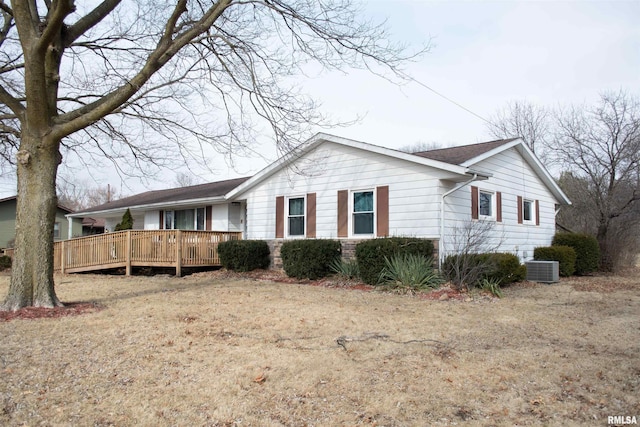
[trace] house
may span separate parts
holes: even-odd
[[[0,199],[0,248],[8,248],[13,247],[13,243],[15,236],[16,218],[17,196],[13,196],[4,199]],[[56,217],[54,227],[54,241],[58,241],[64,239],[68,236],[77,236],[81,234],[81,224],[79,220],[69,222],[65,216],[73,212],[71,209],[58,205],[56,213]]]
[[[409,236],[433,239],[441,257],[457,251],[473,240],[479,249],[516,253],[522,260],[532,259],[534,247],[549,245],[555,232],[555,218],[558,207],[571,203],[546,169],[521,139],[508,139],[410,154],[358,141],[321,133],[253,176],[183,188],[143,193],[68,216],[105,217],[110,231],[129,207],[136,220],[134,227],[147,229],[176,228],[242,232],[245,239],[261,239],[269,241],[276,250],[287,239],[312,238],[340,239],[348,249],[362,239],[389,236]]]

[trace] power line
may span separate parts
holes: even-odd
[[[401,71],[399,73],[400,75],[417,84],[437,95],[456,106],[476,117],[482,120],[488,124],[492,124],[490,121],[471,110],[462,105],[436,90],[425,84],[413,77]]]

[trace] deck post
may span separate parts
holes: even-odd
[[[126,239],[125,262],[126,276],[130,276],[131,274],[131,257],[132,259],[131,253],[132,249],[131,238],[131,230],[127,230],[126,233]]]
[[[66,258],[66,241],[62,240],[61,245],[60,251],[61,249],[60,258],[60,262],[61,274],[65,274]],[[54,265],[54,269],[55,271],[55,267]]]
[[[177,277],[181,277],[182,258],[182,241],[181,230],[176,230],[176,275]]]

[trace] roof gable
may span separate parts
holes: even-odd
[[[518,140],[518,138],[514,138],[510,139],[504,139],[480,143],[461,146],[431,150],[413,153],[411,154],[418,156],[457,165],[463,165],[467,162],[512,142]]]
[[[324,143],[333,143],[363,150],[374,153],[415,163],[448,172],[452,180],[459,181],[467,180],[469,175],[476,172],[470,170],[466,167],[427,157],[417,156],[416,155],[363,142],[324,133],[318,133],[297,148],[268,166],[259,172],[244,183],[227,194],[227,198],[233,198],[248,190],[283,168],[289,167],[294,163],[305,155]],[[478,174],[486,177],[491,175],[478,172]]]

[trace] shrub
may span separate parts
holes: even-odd
[[[500,287],[500,283],[496,280],[493,280],[485,278],[480,281],[480,288],[491,293],[493,295],[499,298],[502,298],[503,294],[503,293]]]
[[[600,254],[599,246],[597,240],[593,237],[585,234],[571,233],[557,233],[554,237],[552,243],[553,247],[559,245],[572,247],[576,253],[575,270],[575,275],[583,275],[591,273],[598,269]]]
[[[574,249],[570,246],[556,245],[557,246],[539,247],[534,249],[534,260],[547,261],[559,261],[559,272],[560,276],[567,277],[572,275],[575,271],[576,253]]]
[[[131,213],[129,209],[127,209],[123,215],[121,222],[120,222],[115,226],[114,231],[118,231],[129,230],[133,228],[133,225],[134,221]]]
[[[432,288],[437,288],[442,282],[440,275],[433,269],[433,259],[410,253],[398,253],[390,258],[385,258],[385,267],[380,275],[379,283],[387,286],[392,289],[397,289],[405,291],[410,290],[422,290]]]
[[[417,238],[412,238],[392,237],[366,240],[361,242],[356,245],[356,257],[361,279],[366,283],[372,285],[376,285],[385,266],[385,258],[390,258],[397,254],[411,254],[420,255],[427,259],[433,256],[434,249],[433,242],[429,240]]]
[[[331,273],[331,266],[333,262],[341,256],[341,244],[338,240],[316,239],[305,239],[303,240],[293,240],[284,242],[281,248],[281,256],[284,270],[288,276],[300,279],[307,278],[313,280],[324,277]]]
[[[259,240],[233,240],[229,241],[218,243],[218,253],[222,266],[230,270],[245,272],[257,269],[263,269],[268,268],[270,261],[270,252],[267,242]]]
[[[488,253],[490,254],[482,254],[487,257],[488,263],[490,267],[486,274],[481,278],[493,281],[497,281],[500,286],[524,280],[526,276],[526,266],[522,265],[519,258],[516,255],[508,253]]]
[[[359,276],[359,272],[358,265],[356,260],[344,260],[340,258],[336,258],[330,265],[330,270],[345,279],[357,279]]]
[[[445,258],[442,267],[442,273],[444,277],[458,287],[481,287],[483,281],[488,280],[503,285],[523,280],[526,275],[526,267],[520,263],[519,259],[516,255],[505,253],[474,253],[472,254],[463,254],[451,255]]]
[[[6,255],[2,255],[1,257],[0,255],[0,271],[1,271],[5,269],[11,268],[12,262],[12,258]]]

